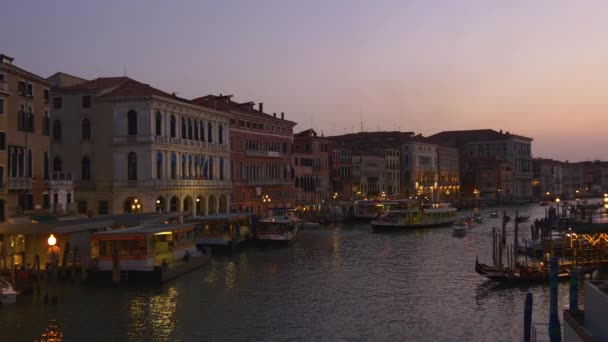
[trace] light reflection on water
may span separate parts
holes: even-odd
[[[54,321],[66,341],[167,341],[234,340],[313,340],[472,341],[510,341],[521,339],[525,293],[529,290],[534,294],[534,322],[548,322],[549,286],[519,287],[500,287],[475,274],[473,267],[476,256],[482,262],[491,263],[492,227],[500,222],[486,218],[486,223],[475,225],[465,238],[453,238],[450,227],[391,234],[372,234],[367,225],[345,225],[304,231],[301,240],[288,248],[278,249],[250,248],[235,256],[216,256],[211,264],[162,286],[116,287],[96,287],[65,284],[58,305],[44,306],[28,296],[20,297],[16,306],[0,309],[1,341],[35,341]],[[559,285],[560,309],[569,302],[567,282]],[[528,211],[542,215],[533,205]]]

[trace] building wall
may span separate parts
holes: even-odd
[[[0,101],[2,105],[0,116],[0,131],[4,133],[4,145],[0,150],[0,222],[8,218],[18,216],[33,210],[45,209],[44,197],[49,195],[49,173],[44,174],[45,155],[50,155],[49,137],[43,133],[44,118],[48,115],[48,102],[45,98],[45,92],[51,86],[43,79],[17,67],[4,56],[0,56]],[[28,118],[30,110],[33,123],[33,132],[27,132],[19,127],[19,117]],[[19,81],[26,83],[26,92],[19,92]],[[18,167],[14,168],[15,158],[12,163],[8,159],[15,155]],[[31,156],[31,168],[28,162],[28,156]],[[32,90],[31,95],[27,89],[30,85]]]
[[[386,174],[385,179],[386,183],[386,187],[385,194],[388,196],[396,196],[401,194],[401,161],[400,150],[397,148],[386,148],[381,152],[384,152],[386,165],[385,164]]]
[[[421,196],[431,198],[435,198],[437,195],[438,184],[437,165],[437,145],[418,142],[408,142],[402,145],[401,152],[402,164],[401,162],[402,175],[401,173],[402,186],[406,191],[406,195],[411,196]]]
[[[460,176],[459,153],[458,149],[439,145],[437,147],[437,166],[439,189],[439,199],[442,201],[449,201],[460,196]]]
[[[335,146],[331,147],[330,160],[332,185],[332,189],[337,198],[335,199],[354,199],[355,192],[353,190],[353,150],[346,148],[337,148]]]
[[[381,196],[383,192],[386,193],[386,159],[382,156],[360,154],[360,182],[361,195],[364,197],[377,197]]]
[[[63,133],[61,139],[53,141],[53,156],[61,159],[62,169],[57,171],[71,172],[75,181],[75,198],[76,210],[96,215],[115,214],[127,212],[181,210],[189,211],[193,215],[228,211],[231,193],[229,146],[229,120],[227,115],[183,102],[161,97],[126,98],[109,100],[98,97],[93,93],[59,93],[52,96],[62,98],[62,109],[53,110],[53,118],[61,122]],[[128,111],[135,111],[137,119],[137,135],[128,135]],[[129,156],[135,152],[136,162],[136,177],[129,177]],[[89,158],[91,162],[90,180],[83,178],[83,158]],[[82,133],[84,119],[91,121],[91,139],[84,139]],[[82,108],[82,96],[93,96],[91,109]],[[204,125],[204,140],[194,134],[194,120],[198,121],[198,133]],[[171,136],[171,116],[175,117],[175,136]],[[160,135],[156,134],[157,112],[160,116]],[[208,124],[211,124],[212,140],[208,139]],[[186,119],[186,128],[182,129],[181,118]],[[219,137],[220,125],[222,132],[221,144]],[[219,171],[223,163],[223,174]],[[188,126],[188,118],[192,124]]]

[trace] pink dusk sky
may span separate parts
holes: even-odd
[[[608,94],[608,1],[310,1],[141,1],[13,1],[2,6],[3,18],[0,22],[0,52],[16,58],[14,63],[45,77],[60,71],[88,78],[123,75],[126,66],[128,76],[187,98],[213,93],[233,94],[236,101],[264,102],[266,112],[285,112],[288,119],[298,122],[296,132],[311,127],[328,135],[360,131],[362,117],[364,130],[403,130],[430,135],[440,131],[491,128],[533,137],[533,156],[575,161],[607,158]]]

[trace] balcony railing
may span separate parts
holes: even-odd
[[[50,182],[51,186],[57,186],[62,185],[71,186],[73,185],[72,174],[73,173],[67,172],[52,172]]]
[[[127,136],[117,136],[113,137],[113,143],[116,144],[148,143],[153,143],[172,144],[191,147],[203,148],[220,151],[228,151],[228,146],[224,144],[208,143],[203,141],[184,139],[173,137],[160,136],[152,135],[145,136],[135,135],[131,135]]]
[[[267,151],[251,150],[247,150],[246,153],[247,155],[252,156],[271,157],[282,157],[282,155],[280,152],[272,151]]]
[[[249,180],[246,182],[250,185],[256,186],[267,185],[277,185],[290,184],[294,183],[292,180],[276,179],[275,180],[271,179],[262,179],[260,180]]]
[[[7,184],[7,188],[10,190],[28,190],[32,188],[32,179],[30,178],[8,178]]]
[[[231,181],[227,180],[211,180],[189,179],[162,179],[158,180],[136,180],[114,181],[114,188],[152,188],[160,190],[161,189],[191,189],[215,187],[231,187]]]
[[[9,94],[8,83],[7,81],[0,81],[0,92],[2,92],[8,94]]]

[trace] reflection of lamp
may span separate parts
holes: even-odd
[[[51,233],[47,241],[49,246],[55,246],[57,241],[56,240],[55,236],[52,234]]]

